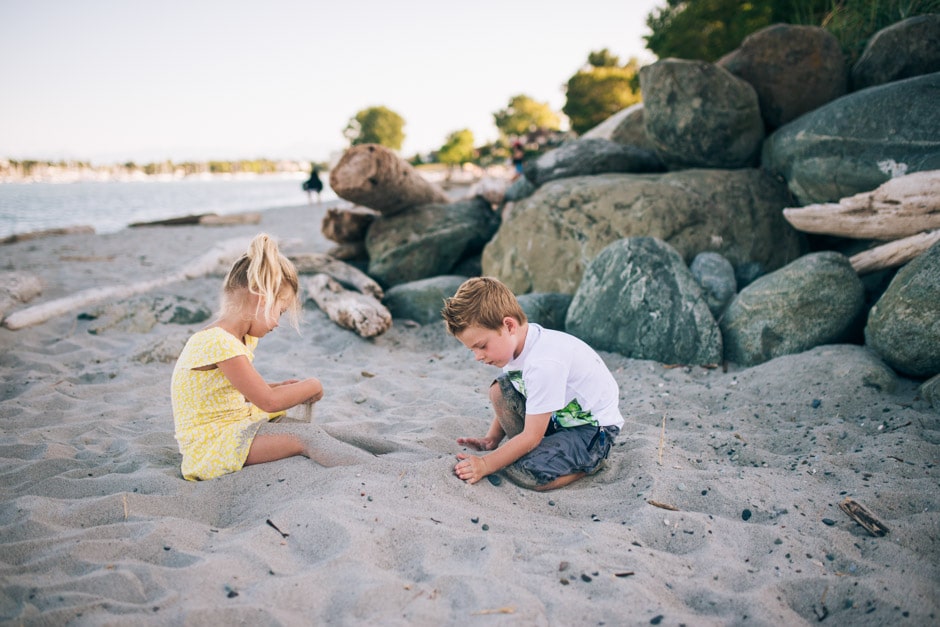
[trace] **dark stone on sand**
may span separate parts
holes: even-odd
[[[444,275],[396,285],[386,292],[383,303],[395,319],[406,319],[422,324],[443,323],[441,312],[444,299],[453,296],[459,287],[468,277],[459,275]]]

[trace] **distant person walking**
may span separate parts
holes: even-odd
[[[323,184],[319,177],[319,166],[313,166],[310,176],[302,185],[303,190],[307,192],[308,196],[308,203],[312,205],[312,194],[315,192],[317,196],[317,203],[320,204],[320,195],[323,188]]]

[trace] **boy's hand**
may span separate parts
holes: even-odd
[[[470,484],[473,484],[489,474],[486,461],[481,457],[476,456],[463,453],[457,453],[458,462],[453,469],[456,476]]]
[[[459,445],[466,446],[478,451],[488,451],[496,449],[498,445],[498,441],[495,441],[493,438],[486,437],[482,438],[459,438],[456,440]]]

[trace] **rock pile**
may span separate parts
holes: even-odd
[[[601,349],[671,364],[713,364],[725,360],[749,366],[832,342],[863,344],[898,372],[918,379],[940,374],[940,244],[930,221],[940,212],[937,194],[910,195],[924,219],[913,261],[898,272],[901,261],[883,261],[859,274],[854,256],[895,238],[889,235],[854,238],[822,229],[806,234],[789,223],[783,211],[871,192],[887,182],[912,173],[940,170],[940,60],[935,42],[940,38],[940,15],[907,19],[875,35],[855,67],[847,68],[836,40],[822,28],[778,24],[755,33],[717,63],[664,59],[640,69],[643,103],[621,112],[595,129],[528,163],[523,177],[508,187],[495,212],[490,207],[493,198],[414,205],[375,217],[364,236],[369,273],[387,288],[386,301],[394,315],[436,324],[440,301],[464,276],[479,272],[500,278],[515,291],[536,320],[547,320]],[[924,394],[939,387],[935,379],[924,386]]]

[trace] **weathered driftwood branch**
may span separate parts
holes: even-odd
[[[328,208],[321,224],[321,232],[328,239],[339,244],[354,242],[359,242],[364,240],[369,226],[380,213],[366,207],[356,206],[347,206],[345,207],[332,207]]]
[[[380,285],[368,275],[354,267],[328,255],[317,253],[302,253],[289,256],[299,274],[325,274],[342,284],[352,287],[364,294],[370,295],[380,300],[384,297],[384,293]]]
[[[305,285],[308,295],[327,316],[341,327],[352,330],[364,338],[374,337],[385,332],[392,325],[392,318],[390,313],[379,300],[372,296],[353,291],[346,290],[338,283],[325,274],[317,274],[306,281]]]
[[[48,229],[12,235],[0,239],[0,244],[8,244],[48,237],[73,234],[92,234],[95,232],[93,227],[85,225],[69,227]]]
[[[198,214],[145,222],[137,222],[129,224],[129,227],[170,226],[193,225],[207,225],[211,226],[243,224],[256,224],[261,222],[261,214],[258,212],[247,212],[246,213],[219,215],[214,213]]]
[[[42,285],[40,279],[35,275],[23,272],[5,272],[0,275],[0,320],[8,310],[18,305],[26,303],[42,293]]]
[[[876,518],[863,506],[850,498],[846,497],[839,505],[840,509],[868,531],[872,536],[881,537],[887,534],[889,530],[883,523]]]
[[[450,200],[441,188],[423,178],[409,163],[398,156],[394,151],[377,144],[361,144],[348,149],[330,174],[330,185],[337,195],[351,202],[374,209],[385,215],[391,215],[420,204],[446,204]]]
[[[168,284],[213,273],[220,270],[225,271],[233,263],[236,258],[247,250],[248,241],[245,237],[222,242],[175,273],[159,278],[127,285],[121,285],[87,289],[72,295],[47,302],[14,312],[3,320],[3,326],[13,331],[44,322],[59,315],[72,312],[81,307],[105,300],[115,300],[137,295]]]
[[[929,249],[932,245],[940,240],[940,229],[910,236],[859,253],[850,257],[850,263],[857,274],[861,275],[887,268],[897,267],[904,264]]]
[[[805,232],[827,234],[859,239],[893,240],[940,227],[940,169],[915,173],[889,180],[873,191],[858,194],[842,199],[837,203],[814,204],[798,208],[788,208],[783,211],[785,217],[794,228]]]

